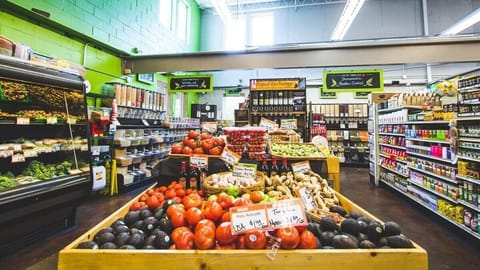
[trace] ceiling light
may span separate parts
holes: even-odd
[[[479,8],[474,11],[453,25],[442,32],[439,34],[443,36],[448,35],[456,35],[456,34],[477,23],[480,21],[480,8]]]
[[[231,22],[232,18],[232,17],[231,13],[226,4],[224,0],[210,0],[216,12],[220,17],[224,23],[224,24],[228,24]]]
[[[343,10],[340,18],[332,34],[330,39],[334,41],[338,40],[342,40],[358,13],[365,1],[366,0],[348,0]]]

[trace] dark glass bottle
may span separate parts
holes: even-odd
[[[286,157],[282,157],[282,164],[280,170],[281,175],[284,176],[282,175],[287,175],[291,170],[289,166],[288,167],[288,162]]]
[[[181,166],[179,178],[179,183],[183,185],[186,189],[189,188],[189,181],[187,181],[188,179],[188,175],[186,161],[181,161]]]
[[[189,180],[189,188],[195,190],[199,188],[197,185],[198,184],[200,180],[200,176],[196,167],[192,166],[191,165]]]
[[[270,169],[270,176],[280,175],[280,169],[277,163],[277,159],[276,157],[272,157],[272,163]]]
[[[270,175],[270,169],[268,165],[268,161],[265,155],[264,157],[263,155],[262,159],[262,163],[259,169],[259,171],[263,173],[265,176],[269,177]]]

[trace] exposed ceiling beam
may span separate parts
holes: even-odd
[[[369,66],[422,63],[445,63],[480,62],[480,55],[478,51],[480,40],[480,36],[462,36],[458,37],[446,37],[376,40],[345,42],[336,42],[322,43],[315,45],[296,45],[288,47],[259,48],[245,51],[223,52],[208,52],[162,55],[127,56],[123,58],[123,73],[127,74],[134,73],[145,73],[156,72],[167,73],[185,71],[207,71],[241,69],[276,68],[301,68],[324,67]]]

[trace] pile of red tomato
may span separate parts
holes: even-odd
[[[314,234],[304,227],[289,227],[278,229],[272,232],[253,231],[235,235],[231,233],[230,207],[244,206],[255,203],[251,200],[244,197],[233,198],[226,194],[221,194],[208,200],[204,199],[203,192],[189,189],[185,190],[182,185],[174,182],[167,186],[161,186],[148,190],[140,196],[138,201],[131,205],[130,210],[133,211],[147,208],[154,211],[161,207],[166,210],[166,215],[170,221],[173,228],[170,236],[173,243],[169,249],[265,249],[269,235],[279,238],[283,249],[307,248],[312,249],[317,248],[318,241]],[[256,201],[257,194],[253,194],[252,198]],[[165,209],[164,203],[168,205]]]
[[[223,151],[224,146],[225,148],[225,139],[218,137],[214,137],[208,132],[203,132],[200,134],[194,130],[190,130],[185,138],[184,137],[181,143],[178,143],[172,146],[171,153],[174,154],[184,154],[188,155],[195,154],[199,154],[220,155]]]

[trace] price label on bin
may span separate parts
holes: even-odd
[[[257,230],[265,230],[269,228],[267,213],[267,204],[255,204],[247,206],[235,207],[230,208],[231,219],[232,227],[232,234],[238,234],[250,231]]]
[[[22,117],[17,117],[16,122],[17,125],[29,125],[30,123],[30,118]]]
[[[297,120],[295,119],[281,119],[280,122],[280,128],[288,130],[292,130],[297,129]]]
[[[294,174],[303,173],[310,171],[311,169],[309,161],[300,161],[302,162],[291,163],[292,171]]]
[[[295,192],[297,196],[297,197],[301,198],[304,205],[305,210],[309,211],[309,210],[317,208],[317,204],[313,197],[311,193],[308,189],[304,187],[305,188],[296,189]]]
[[[242,177],[255,178],[256,174],[257,165],[255,164],[242,163],[238,163],[233,166],[233,175],[238,177]]]
[[[259,124],[259,127],[263,127],[264,128],[268,131],[272,131],[276,129],[277,127],[277,126],[276,122],[262,117]]]
[[[267,213],[270,226],[272,229],[284,227],[295,226],[307,225],[307,220],[305,215],[303,203],[302,203],[301,199],[291,199],[289,200],[282,200],[271,203],[267,209]]]
[[[208,166],[208,156],[206,155],[195,154],[190,157],[190,165],[199,168],[207,168]]]
[[[232,165],[232,166],[237,163],[238,163],[241,157],[241,156],[225,148],[222,153],[221,155],[221,159],[228,164]]]
[[[57,117],[49,117],[45,120],[48,121],[45,123],[52,125],[57,124],[58,122],[58,121]]]

